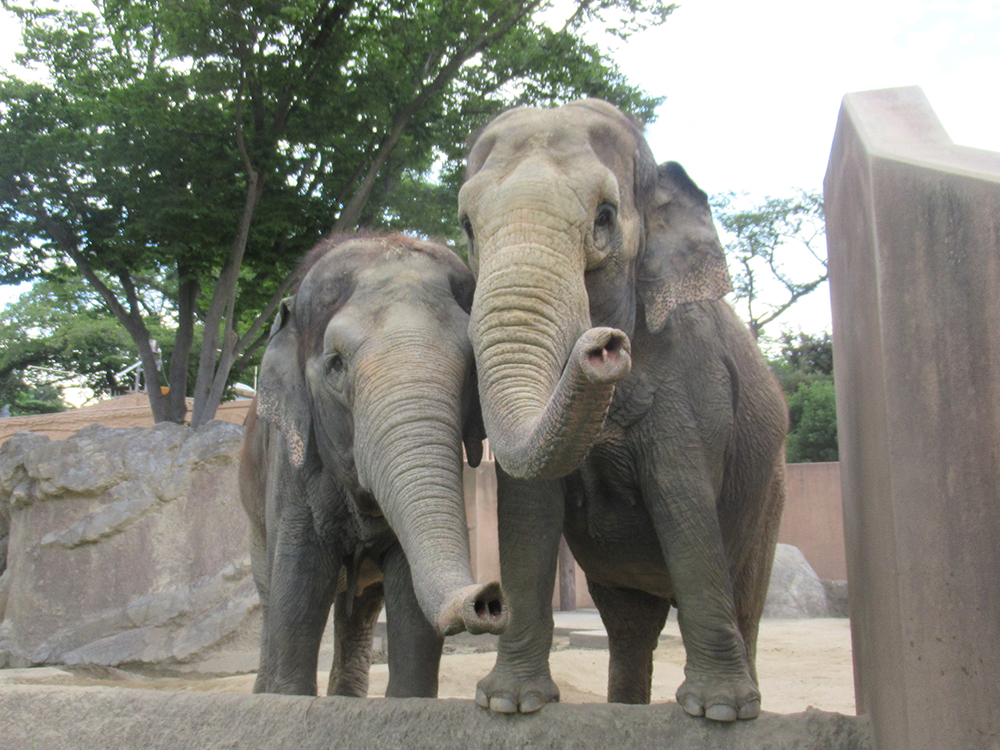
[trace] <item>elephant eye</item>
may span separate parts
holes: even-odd
[[[597,215],[595,219],[595,229],[611,227],[614,223],[616,218],[616,211],[615,207],[609,204],[602,204],[598,209]]]
[[[334,353],[328,357],[326,361],[328,371],[339,373],[343,371],[344,367],[344,361],[342,356],[338,353]]]
[[[472,225],[470,219],[466,216],[462,216],[460,220],[462,227],[468,238],[470,242],[474,239],[474,235]]]

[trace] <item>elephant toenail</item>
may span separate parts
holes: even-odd
[[[508,698],[504,697],[495,697],[490,699],[489,704],[489,708],[493,711],[499,713],[517,713],[517,706],[515,702]]]
[[[703,706],[692,698],[688,698],[683,705],[683,710],[688,714],[692,716],[699,717],[704,714],[704,710]]]
[[[737,719],[737,710],[731,706],[724,704],[716,704],[706,709],[705,714],[706,718],[714,721],[727,722],[731,722]]]
[[[539,695],[535,694],[530,694],[522,700],[520,709],[522,713],[530,713],[535,712],[541,709],[545,703]]]

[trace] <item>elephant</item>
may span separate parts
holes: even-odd
[[[609,701],[649,703],[653,652],[671,606],[675,606],[686,651],[685,679],[675,696],[687,714],[718,721],[755,718],[761,709],[755,664],[756,642],[784,499],[784,442],[788,421],[784,397],[751,335],[723,297],[732,286],[706,195],[676,162],[657,165],[639,127],[608,102],[588,98],[553,109],[516,108],[503,113],[481,130],[468,151],[466,175],[459,196],[459,214],[477,283],[470,322],[485,429],[497,462],[501,576],[511,613],[493,670],[478,684],[476,702],[497,712],[533,712],[559,696],[547,663],[553,628],[551,599],[561,533],[584,573],[609,638]]]
[[[499,583],[476,584],[472,575],[463,490],[463,441],[470,465],[479,465],[484,438],[467,327],[475,279],[451,249],[402,236],[340,236],[321,241],[301,262],[299,289],[280,305],[261,364],[256,396],[247,416],[239,473],[240,497],[251,524],[251,567],[262,605],[261,657],[254,692],[316,695],[320,641],[333,605],[334,659],[327,690],[329,695],[367,696],[374,629],[384,601],[389,652],[389,697],[435,697],[444,636],[459,632],[500,633],[509,616]]]

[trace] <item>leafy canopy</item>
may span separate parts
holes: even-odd
[[[0,312],[0,407],[8,405],[13,415],[64,410],[63,390],[67,387],[87,388],[97,395],[112,395],[124,385],[116,375],[137,359],[136,351],[124,330],[102,309],[98,295],[78,278],[52,278],[35,284],[16,301]],[[151,316],[157,316],[160,311],[150,310]]]
[[[818,336],[801,333],[796,337],[786,331],[780,338],[780,355],[769,362],[785,394],[789,409],[790,430],[786,443],[786,458],[789,463],[832,461],[838,461],[836,409],[833,370],[832,341],[829,332]]]
[[[513,104],[553,105],[582,96],[603,96],[637,119],[650,119],[659,101],[629,85],[598,48],[583,41],[581,31],[587,23],[610,24],[619,37],[666,18],[674,6],[652,0],[579,0],[568,7],[560,30],[539,21],[545,2],[499,0],[292,0],[286,3],[185,0],[170,3],[99,0],[88,10],[69,9],[51,0],[3,0],[23,24],[25,49],[18,62],[37,71],[37,81],[4,74],[0,82],[0,282],[15,282],[71,267],[86,280],[129,335],[142,362],[155,419],[184,420],[186,395],[194,395],[193,425],[210,419],[234,379],[252,365],[267,334],[267,321],[292,284],[296,260],[324,233],[368,224],[450,236],[464,144],[468,134]],[[174,351],[164,372],[151,345],[156,320],[147,313],[142,296],[155,289],[168,304]],[[189,363],[197,374],[189,390]]]

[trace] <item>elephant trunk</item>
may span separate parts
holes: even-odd
[[[617,382],[629,373],[631,366],[629,337],[613,328],[590,328],[589,302],[584,282],[583,252],[573,245],[572,232],[514,231],[515,224],[493,235],[480,251],[479,280],[471,314],[470,331],[477,362],[484,422],[493,452],[505,472],[525,480],[563,477],[578,467],[600,431]],[[523,241],[524,236],[544,236],[547,244]]]
[[[463,362],[442,360],[440,342],[415,342],[411,339],[391,342],[386,348],[386,356],[369,358],[363,365],[365,372],[358,377],[355,407],[355,446],[358,472],[362,485],[373,494],[406,555],[417,599],[426,617],[443,636],[467,630],[472,633],[501,633],[507,623],[507,607],[498,583],[477,584],[472,577],[462,477],[461,405],[455,395],[461,392],[465,377]],[[399,361],[399,352],[407,352],[408,361]],[[424,352],[414,360],[412,354],[422,348]]]

